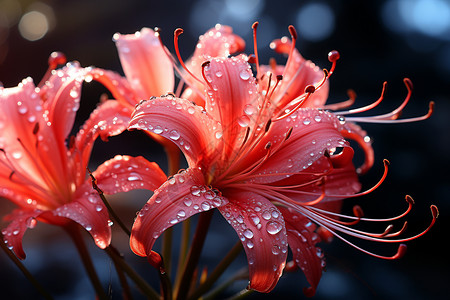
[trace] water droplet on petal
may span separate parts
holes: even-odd
[[[189,107],[187,110],[189,114],[194,114],[195,112],[195,108],[193,107]]]
[[[303,120],[303,124],[306,125],[308,125],[312,122],[308,119],[304,119],[306,120]]]
[[[247,127],[249,125],[250,121],[249,117],[245,115],[244,115],[240,117],[239,117],[237,121],[238,121],[238,124],[242,127]]]
[[[254,237],[252,236],[254,236],[252,231],[249,229],[245,229],[247,230],[244,230],[243,234],[246,238],[250,239]]]
[[[267,232],[270,234],[274,235],[278,233],[282,230],[282,225],[279,223],[274,221],[270,221],[272,222],[267,223],[266,228]]]
[[[162,130],[161,126],[157,125],[159,126],[155,126],[155,129],[154,127],[153,131],[155,134],[159,134],[163,133],[163,128]]]
[[[210,203],[209,203],[205,201],[205,203],[204,201],[201,205],[202,210],[209,210],[211,207]]]
[[[175,130],[171,130],[173,131],[170,131],[169,136],[170,139],[174,140],[178,140],[180,138],[180,134]]]
[[[250,74],[248,70],[245,69],[241,71],[240,74],[240,78],[243,80],[248,80],[250,78]]]
[[[223,76],[223,73],[221,71],[217,71],[216,74],[217,77],[219,78]]]
[[[256,113],[256,109],[253,105],[249,104],[245,106],[244,109],[244,113],[248,115],[252,115]]]

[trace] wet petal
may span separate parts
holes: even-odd
[[[25,259],[26,257],[24,250],[23,252],[22,242],[23,236],[28,228],[33,228],[36,224],[36,217],[42,212],[38,210],[25,210],[17,209],[3,218],[6,221],[10,221],[7,227],[2,230],[3,239],[10,249],[12,249],[16,255],[20,259]]]
[[[17,175],[13,178],[16,183],[40,186],[46,186],[50,178],[58,184],[62,185],[67,173],[67,152],[64,142],[66,137],[62,137],[65,133],[61,133],[49,120],[49,112],[41,98],[31,78],[26,78],[17,87],[9,88],[0,88],[0,139],[0,148],[4,150],[0,158],[4,163],[0,169],[2,177],[9,178],[13,172]],[[54,94],[59,97],[57,92],[47,86],[47,96]],[[66,121],[61,118],[56,123]],[[59,124],[65,129],[66,124]],[[47,101],[57,101],[52,98]]]
[[[238,52],[243,51],[245,47],[245,42],[242,38],[235,34],[233,32],[232,28],[228,26],[217,24],[215,27],[209,30],[204,34],[200,36],[194,53],[190,59],[186,63],[187,69],[201,79],[202,65],[205,61],[209,61],[213,58],[218,57],[226,58],[231,54]],[[187,98],[192,101],[194,101],[197,105],[204,106],[204,100],[189,88],[189,92],[183,94],[183,98]],[[188,75],[185,76],[189,86],[193,86],[194,90],[202,92],[204,89],[204,85],[199,82]]]
[[[287,256],[287,240],[285,224],[283,217],[280,212],[270,201],[263,197],[254,193],[246,192],[233,192],[229,198],[230,202],[219,209],[224,217],[236,231],[244,247],[246,253],[249,266],[250,283],[249,288],[262,292],[269,292],[274,288],[280,277],[284,268]]]
[[[319,236],[314,231],[316,226],[303,216],[285,208],[279,208],[285,218],[288,242],[293,254],[293,260],[305,275],[311,287],[303,289],[307,296],[313,296],[321,277],[323,268],[325,267],[324,253],[321,249],[315,246],[320,240]]]
[[[223,140],[216,138],[222,135],[222,131],[221,125],[204,112],[202,108],[193,104],[187,100],[177,98],[170,96],[147,100],[137,107],[133,114],[129,125],[129,129],[135,129],[146,130],[162,136],[174,142],[183,152],[186,156],[190,166],[201,164],[208,165],[217,153],[219,144]]]
[[[114,37],[123,69],[128,81],[140,99],[148,99],[152,96],[159,96],[167,93],[173,91],[174,87],[174,76],[172,64],[161,45],[158,38],[153,30],[148,28],[142,28],[141,31],[131,34],[123,35],[115,33]]]
[[[141,100],[135,93],[135,92],[124,77],[115,72],[98,68],[89,68],[86,77],[86,81],[90,81],[92,79],[97,81],[104,85],[111,93],[114,99],[115,99],[125,106],[132,110],[137,103]]]
[[[93,174],[100,189],[107,194],[114,194],[120,192],[124,192],[136,189],[143,189],[154,190],[164,183],[168,177],[165,174],[156,163],[147,161],[144,157],[135,157],[118,155],[100,165]]]
[[[107,140],[109,136],[117,135],[126,130],[128,123],[130,119],[131,111],[127,108],[121,105],[118,101],[109,100],[102,103],[93,111],[88,119],[78,133],[75,139],[75,146],[82,155],[82,163],[78,164],[76,167],[80,168],[81,172],[85,175],[85,169],[89,160],[89,159],[94,142],[100,136],[102,140]]]
[[[130,240],[130,245],[133,252],[141,256],[146,256],[151,254],[151,250],[156,239],[168,228],[186,219],[195,214],[222,206],[228,203],[227,199],[219,195],[209,188],[205,186],[203,175],[199,169],[187,169],[187,170],[174,176],[165,182],[154,194],[140,211],[134,223]]]
[[[306,86],[317,84],[322,81],[324,75],[323,70],[310,61],[303,58],[296,48],[294,49],[291,54],[285,67],[278,66],[274,71],[268,66],[261,66],[262,72],[266,71],[274,72],[274,75],[283,75],[283,79],[280,85],[275,91],[273,98],[273,100],[278,107],[282,108],[288,104],[294,99],[303,94]],[[329,83],[327,82],[318,90],[304,103],[302,107],[309,107],[318,108],[323,107],[328,97],[329,89]],[[280,53],[289,54],[291,50],[292,43],[288,38],[272,41],[271,45],[274,45],[276,51]]]
[[[242,56],[223,59],[214,58],[205,68],[205,77],[208,82],[206,110],[217,120],[227,127],[223,134],[223,138],[226,147],[225,154],[227,156],[239,147],[248,128],[254,129],[254,127],[262,124],[257,124],[257,115],[258,107],[261,103],[257,91],[257,87],[249,65]]]
[[[260,167],[254,171],[255,178],[251,179],[257,182],[266,183],[283,179],[287,175],[277,175],[277,173],[288,174],[298,173],[308,169],[317,160],[323,157],[326,151],[332,153],[338,147],[351,147],[339,132],[342,126],[336,116],[330,113],[321,110],[311,109],[300,109],[291,116],[281,120],[273,122],[269,131],[260,142],[259,154],[254,154],[260,157],[267,153],[267,150],[263,147],[270,142],[272,154]],[[286,141],[286,137],[290,131],[290,135]]]
[[[100,248],[103,249],[109,245],[111,241],[111,227],[112,223],[109,218],[109,214],[102,200],[96,191],[92,187],[90,180],[87,180],[84,185],[78,188],[75,195],[76,199],[69,203],[59,207],[52,212],[54,217],[60,217],[69,219],[81,225],[84,229],[90,233],[94,240],[96,245]],[[52,221],[58,225],[58,220],[49,218],[51,223]]]

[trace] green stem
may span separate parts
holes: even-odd
[[[204,243],[209,227],[213,214],[214,210],[209,210],[211,211],[204,212],[200,214],[198,223],[197,228],[192,241],[191,247],[186,260],[180,282],[180,284],[176,290],[175,295],[177,300],[183,300],[187,298],[187,297],[192,280],[192,276],[197,266]]]
[[[242,249],[242,245],[240,241],[238,241],[222,260],[211,273],[208,277],[189,297],[190,300],[194,300],[200,298],[203,294],[207,292],[217,280],[240,253]]]
[[[114,260],[112,260],[114,264],[118,277],[122,287],[122,295],[124,300],[132,300],[133,298],[131,293],[130,288],[123,270],[118,263]],[[123,259],[122,255],[119,254],[117,250],[116,251],[118,256],[122,257]]]
[[[180,245],[180,249],[179,253],[177,270],[176,271],[175,286],[179,286],[180,281],[183,268],[186,258],[188,251],[189,242],[190,234],[191,219],[190,218],[185,220],[182,224],[182,233]]]
[[[116,264],[127,274],[129,278],[133,280],[142,293],[149,299],[155,300],[159,300],[160,296],[157,293],[152,287],[148,285],[146,281],[140,277],[138,273],[134,272],[136,271],[128,265],[118,251],[110,245],[104,249],[114,262]]]
[[[203,297],[203,300],[210,300],[217,299],[218,295],[237,280],[246,279],[248,278],[248,269],[249,268],[245,267],[236,272],[236,273],[227,280],[221,284],[211,292],[207,295]]]
[[[32,275],[28,270],[22,263],[6,245],[2,239],[0,241],[1,247],[14,264],[18,267],[23,274],[45,299],[49,300],[53,299],[52,297],[40,284]]]
[[[109,213],[114,220],[122,229],[129,237],[131,234],[130,230],[127,228],[112,208],[106,199],[102,190],[98,187],[97,182],[91,171],[88,168],[89,175],[90,175],[93,188],[96,190],[101,199],[108,210]]]
[[[234,295],[228,298],[227,300],[238,300],[243,299],[249,295],[254,292],[254,290],[244,289]]]
[[[79,229],[79,225],[74,223],[70,223],[64,227],[69,234],[73,241],[80,255],[83,264],[96,292],[98,299],[108,299],[108,298],[103,288],[93,265],[93,263],[87,248],[84,240]]]

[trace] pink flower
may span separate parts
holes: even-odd
[[[126,128],[129,116],[116,101],[107,101],[98,106],[75,137],[69,137],[79,105],[82,84],[88,71],[72,64],[54,72],[42,87],[36,87],[31,78],[27,78],[14,88],[0,88],[0,105],[2,113],[0,117],[0,180],[1,184],[0,195],[19,207],[4,218],[11,223],[2,232],[4,240],[14,251],[19,258],[26,258],[22,246],[22,238],[26,230],[35,226],[37,220],[52,224],[64,226],[72,222],[78,223],[90,233],[99,247],[106,248],[112,239],[108,212],[97,192],[93,189],[86,171],[91,151],[95,140],[99,136],[103,139],[121,132]],[[166,177],[156,164],[148,162],[142,157],[117,156],[104,163],[93,173],[98,182],[98,186],[106,193],[111,194],[138,188],[153,189],[160,185]],[[150,172],[141,172],[147,168]]]
[[[132,250],[138,255],[145,256],[149,255],[156,238],[167,228],[197,213],[217,208],[236,231],[246,251],[250,273],[250,288],[263,292],[268,292],[273,289],[282,273],[286,261],[288,244],[293,249],[294,257],[302,263],[302,267],[313,290],[317,286],[324,263],[323,258],[315,244],[321,239],[314,231],[315,227],[305,216],[311,219],[316,207],[335,209],[340,206],[338,200],[357,192],[360,188],[351,160],[353,151],[339,132],[344,129],[337,117],[330,113],[315,109],[304,109],[280,119],[273,115],[275,107],[269,105],[267,94],[260,93],[245,56],[229,58],[214,58],[202,67],[207,89],[205,110],[187,100],[168,96],[147,101],[138,106],[132,117],[129,128],[147,130],[173,140],[185,154],[190,168],[165,182],[143,208],[135,221],[130,242]],[[336,148],[345,149],[339,154],[333,155]]]

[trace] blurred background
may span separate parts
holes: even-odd
[[[31,76],[37,84],[46,71],[48,56],[53,51],[63,51],[69,61],[78,60],[83,67],[93,65],[123,73],[112,37],[114,33],[133,33],[143,27],[161,27],[164,43],[173,51],[173,31],[180,26],[185,30],[179,41],[182,55],[186,60],[192,53],[199,35],[218,23],[229,25],[247,41],[247,54],[253,49],[251,24],[259,20],[258,41],[260,61],[267,63],[273,53],[268,46],[271,40],[289,34],[288,25],[295,25],[299,38],[297,47],[304,57],[323,67],[330,68],[327,55],[330,50],[338,50],[341,55],[335,74],[331,78],[330,103],[346,100],[348,88],[357,92],[357,107],[371,103],[379,97],[383,81],[389,82],[384,103],[367,115],[385,113],[397,107],[407,94],[402,78],[409,77],[415,86],[412,99],[404,111],[403,118],[422,115],[427,112],[429,101],[436,101],[436,111],[430,119],[419,123],[388,125],[362,124],[374,142],[376,161],[373,169],[360,179],[366,189],[376,183],[383,170],[382,159],[387,158],[391,163],[389,175],[384,184],[371,195],[347,201],[349,212],[353,204],[361,205],[367,217],[388,217],[399,214],[406,208],[405,193],[410,195],[417,201],[409,218],[408,234],[413,235],[426,227],[431,219],[429,206],[436,203],[441,213],[436,225],[427,235],[408,243],[406,257],[397,261],[385,261],[368,256],[338,240],[322,246],[327,256],[327,267],[318,288],[315,299],[445,299],[450,293],[450,262],[445,245],[449,227],[450,193],[449,167],[450,129],[450,0],[325,1],[211,0],[184,1],[98,0],[68,0],[62,1],[0,0],[0,81],[6,87],[16,86],[23,78]],[[27,257],[24,264],[57,299],[93,299],[93,291],[69,238],[58,228],[42,224],[25,234],[24,247]],[[126,133],[107,142],[98,142],[93,153],[92,169],[116,154],[142,155],[165,166],[164,152],[157,144],[136,133]],[[2,299],[23,299],[38,298],[39,294],[2,252],[0,256],[0,286]],[[209,234],[200,264],[214,266],[237,239],[235,232],[215,213],[215,225]],[[278,297],[297,299],[302,297],[301,287],[307,285],[301,273],[284,275],[270,295],[252,294],[248,299],[267,299]],[[120,289],[111,260],[87,240],[105,288],[109,287],[113,298],[120,299]],[[144,191],[110,197],[111,204],[121,212],[125,221],[131,226],[135,214],[151,194]],[[112,241],[124,254],[126,259],[156,287],[156,273],[141,259],[130,252],[125,234],[116,229]],[[78,129],[106,90],[96,83],[84,85],[82,101],[74,129]],[[396,252],[393,246],[367,245],[368,249],[387,255]],[[239,281],[228,289],[224,298],[246,287],[247,281]],[[246,262],[243,254],[224,277],[245,266]],[[2,216],[13,208],[7,201],[0,199],[0,211]]]

